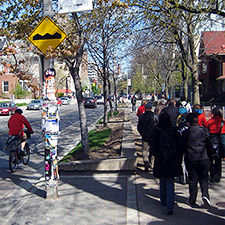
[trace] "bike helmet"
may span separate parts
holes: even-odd
[[[15,114],[16,113],[22,114],[23,113],[22,109],[18,108],[15,110]]]

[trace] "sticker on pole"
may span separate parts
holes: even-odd
[[[47,52],[51,53],[52,52],[64,41],[67,36],[66,32],[61,29],[52,19],[47,16],[42,19],[42,20],[31,33],[28,37],[28,40],[35,46],[43,53],[46,54]]]

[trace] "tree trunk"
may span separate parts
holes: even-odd
[[[198,59],[195,44],[195,36],[193,33],[193,24],[191,23],[189,24],[188,25],[188,41],[190,50],[191,62],[191,68],[190,68],[192,75],[192,82],[193,100],[192,104],[200,104],[199,84],[198,67]]]
[[[168,98],[169,92],[169,84],[171,73],[169,70],[166,74],[165,81],[165,92],[166,98]],[[170,98],[172,96],[170,93]]]
[[[114,115],[113,114],[113,109],[111,97],[111,86],[109,78],[109,76],[107,76],[108,90],[109,100],[110,112],[110,116]]]
[[[104,113],[103,122],[103,126],[106,127],[107,125],[107,86],[106,81],[107,83],[106,78],[107,77],[103,76],[103,89],[104,103]]]
[[[200,100],[199,87],[199,81],[198,77],[199,79],[198,73],[197,64],[194,64],[193,67],[192,78],[193,94],[193,104],[200,104]]]
[[[82,88],[79,75],[79,70],[78,63],[76,63],[75,69],[71,68],[70,69],[71,75],[72,75],[76,91],[76,96],[78,104],[79,115],[80,119],[81,138],[82,146],[82,152],[87,153],[89,152],[89,142],[88,135],[87,120],[86,113],[83,100],[82,92]]]
[[[188,98],[188,68],[186,67],[185,66],[184,62],[181,58],[182,77],[183,89],[183,95],[187,101]]]
[[[70,72],[73,79],[76,91],[76,96],[78,104],[79,115],[80,119],[81,138],[82,148],[82,152],[87,153],[89,152],[89,142],[88,135],[87,120],[86,113],[83,100],[82,92],[82,88],[80,80],[79,72],[82,61],[84,45],[85,44],[83,32],[80,26],[77,15],[76,13],[72,13],[76,23],[79,30],[78,34],[79,36],[79,47],[75,56],[75,60],[72,64],[68,58],[66,62],[69,67]]]

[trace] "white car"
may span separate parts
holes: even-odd
[[[61,97],[62,105],[70,105],[71,100],[67,97]]]
[[[97,101],[97,104],[104,104],[104,97],[102,96],[98,96],[96,97],[97,99],[96,103]]]

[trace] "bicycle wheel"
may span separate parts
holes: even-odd
[[[29,145],[27,142],[25,145],[24,151],[26,152],[26,156],[21,156],[22,158],[23,164],[26,165],[29,163],[30,155],[30,150]]]
[[[9,166],[10,170],[12,173],[16,172],[18,165],[18,155],[16,151],[10,151],[9,160]]]

